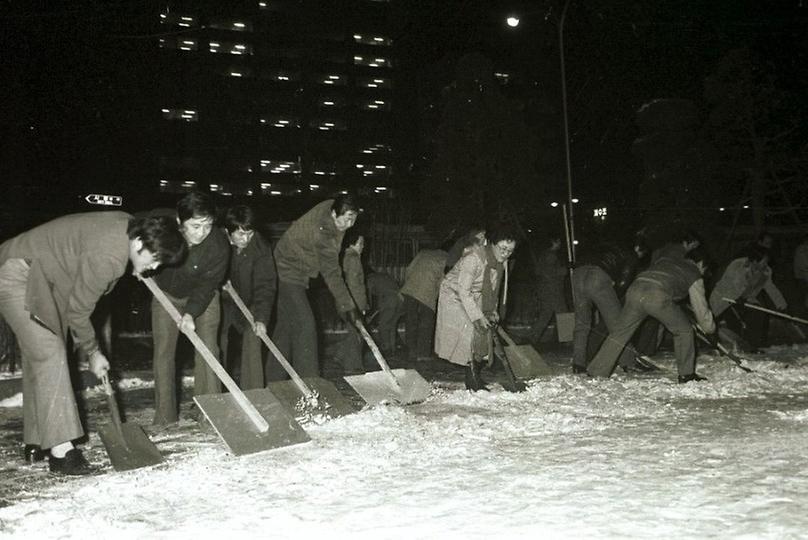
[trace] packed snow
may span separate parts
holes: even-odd
[[[559,375],[532,381],[524,394],[509,393],[496,384],[491,392],[469,393],[456,381],[435,381],[433,393],[426,402],[410,406],[382,405],[318,425],[305,425],[312,442],[237,458],[230,455],[215,433],[184,418],[176,428],[147,431],[167,458],[161,466],[43,484],[38,491],[0,510],[0,535],[11,538],[374,538],[516,538],[530,533],[545,538],[804,538],[808,527],[808,473],[804,464],[808,442],[808,345],[773,347],[745,363],[756,372],[745,373],[725,358],[701,354],[698,371],[710,378],[707,382],[678,385],[671,355],[655,358],[667,370],[650,375],[618,375],[608,380],[593,380],[559,370]],[[105,455],[94,433],[89,454],[93,462],[104,462]],[[131,420],[147,427],[153,410],[147,407]]]

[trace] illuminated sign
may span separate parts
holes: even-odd
[[[597,208],[593,209],[593,218],[603,220],[605,220],[607,216],[607,208],[605,207],[600,207],[602,208]]]
[[[95,194],[90,194],[85,197],[85,201],[91,204],[109,206],[121,206],[123,200],[122,196],[113,195]]]

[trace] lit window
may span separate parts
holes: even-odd
[[[381,110],[387,111],[391,109],[391,104],[389,100],[372,99],[366,100],[360,103],[360,108],[366,110],[372,110],[376,111]]]
[[[506,84],[508,83],[510,79],[510,75],[508,73],[500,72],[495,72],[494,75],[497,80],[502,84]]]
[[[316,120],[316,119],[309,122],[309,127],[323,131],[343,131],[347,129],[347,125],[345,121],[339,120]]]
[[[161,110],[163,118],[167,120],[179,120],[189,122],[194,122],[198,121],[198,112],[195,110],[162,108]]]
[[[338,86],[342,86],[346,85],[347,81],[347,77],[343,75],[337,74],[323,74],[316,77],[316,82],[320,84]]]
[[[392,67],[392,63],[390,59],[382,57],[370,58],[370,57],[355,55],[354,58],[354,64],[359,66],[378,67]]]
[[[363,148],[360,152],[364,154],[388,154],[392,152],[390,145],[384,144],[372,144],[374,145],[369,145]]]
[[[264,115],[259,120],[259,124],[266,125],[277,128],[301,128],[300,120],[294,117],[273,115]]]
[[[212,53],[221,53],[237,55],[253,55],[253,49],[251,45],[242,43],[222,41],[211,41],[209,45],[209,51]]]
[[[345,105],[345,101],[343,98],[335,96],[331,96],[318,99],[318,106],[321,108],[331,108],[342,107]]]
[[[366,164],[358,163],[354,165],[358,169],[360,169],[363,177],[376,176],[387,176],[391,174],[392,169],[389,165],[379,164]]]
[[[177,26],[185,28],[189,28],[197,25],[197,20],[195,16],[185,15],[173,12],[160,14],[160,23],[169,26]]]
[[[356,84],[360,87],[371,88],[380,88],[387,89],[392,88],[392,80],[388,78],[374,77],[359,77]]]
[[[197,51],[199,47],[198,41],[194,39],[184,38],[161,38],[158,43],[159,48],[166,49],[170,49],[188,51]]]
[[[354,34],[353,36],[354,42],[367,45],[384,46],[391,46],[393,41],[389,38],[382,36],[366,34]]]
[[[268,160],[260,160],[260,171],[262,172],[274,174],[300,174],[302,171],[298,162],[294,161]]]

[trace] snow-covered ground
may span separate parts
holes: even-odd
[[[459,382],[435,380],[433,394],[425,403],[408,406],[379,406],[319,425],[306,426],[312,442],[239,458],[231,457],[216,435],[184,420],[178,428],[149,433],[166,455],[166,463],[154,468],[41,484],[37,492],[0,510],[0,536],[19,538],[480,538],[518,538],[531,533],[534,538],[805,538],[808,534],[808,346],[775,347],[747,363],[757,373],[744,373],[726,359],[702,354],[698,368],[710,381],[676,385],[672,357],[656,358],[669,371],[651,376],[616,376],[609,380],[593,380],[567,373],[531,382],[528,392],[513,395],[494,385],[492,393],[468,393]],[[94,433],[89,454],[96,463],[105,460]],[[147,408],[132,419],[146,426],[153,411]]]

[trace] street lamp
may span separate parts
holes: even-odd
[[[565,67],[564,44],[564,25],[570,0],[565,0],[561,15],[557,20],[559,47],[560,69],[563,119],[567,182],[568,200],[567,206],[569,210],[567,218],[569,229],[569,237],[570,247],[577,244],[574,233],[574,222],[573,203],[578,201],[573,201],[572,188],[572,175],[569,138],[569,127],[567,105],[567,97]],[[518,26],[520,22],[519,16],[511,15],[505,20],[509,27],[514,28]],[[574,247],[571,247],[571,251],[572,263],[574,260]]]

